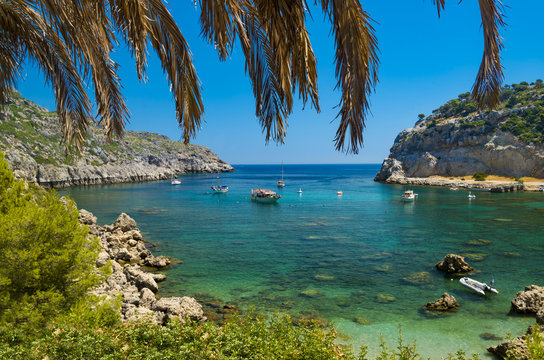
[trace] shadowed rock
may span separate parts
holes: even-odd
[[[428,310],[441,311],[454,311],[459,307],[459,303],[457,301],[454,296],[447,294],[449,293],[444,293],[439,299],[433,302],[429,302],[423,307]]]
[[[544,288],[536,285],[531,285],[526,287],[524,291],[518,292],[511,302],[511,311],[521,313],[537,313],[544,308]]]
[[[444,258],[444,260],[439,262],[435,265],[438,270],[445,272],[448,274],[464,274],[470,272],[474,270],[474,268],[467,264],[465,260],[462,256],[454,254],[447,254]]]

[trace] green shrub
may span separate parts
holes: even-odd
[[[87,237],[89,229],[78,222],[78,210],[72,201],[61,202],[55,194],[30,185],[26,190],[23,183],[15,180],[1,154],[0,155],[0,250],[2,257],[0,264],[0,321],[38,330],[58,315],[68,313],[69,309],[86,296],[88,289],[98,283],[104,275],[96,271],[94,264],[98,254],[98,239]]]
[[[474,180],[479,181],[485,181],[488,176],[488,174],[481,172],[477,172],[472,176]]]

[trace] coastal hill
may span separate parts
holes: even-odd
[[[75,148],[65,149],[56,113],[39,106],[24,98],[14,90],[0,109],[0,148],[17,177],[43,186],[54,187],[167,179],[176,174],[222,172],[233,171],[232,167],[222,160],[207,147],[174,141],[163,135],[146,132],[127,131],[122,139],[114,139],[108,142],[102,128],[93,120],[80,154]]]
[[[519,180],[524,177],[544,178],[544,83],[540,79],[533,83],[523,82],[519,84],[505,85],[500,96],[501,104],[495,111],[479,111],[468,93],[462,94],[437,109],[429,116],[419,115],[420,120],[414,126],[399,133],[394,142],[388,158],[384,160],[380,171],[374,180],[392,183],[422,183],[415,179],[438,177],[449,179],[459,177],[470,179],[476,173],[481,173]]]

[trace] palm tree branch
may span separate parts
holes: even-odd
[[[161,61],[163,69],[169,79],[176,104],[176,113],[179,125],[183,130],[184,143],[189,143],[190,138],[195,136],[201,126],[203,111],[204,111],[200,91],[200,84],[192,60],[192,56],[184,37],[166,7],[161,0],[148,0],[149,7],[147,16],[150,22],[151,26],[148,36],[151,43]]]
[[[322,8],[329,16],[333,25],[333,32],[336,43],[336,76],[338,80],[337,87],[341,89],[342,97],[339,104],[340,110],[338,114],[340,118],[340,123],[335,137],[336,149],[347,152],[356,153],[363,144],[363,130],[365,126],[365,118],[369,108],[369,96],[373,92],[378,79],[378,48],[371,17],[361,7],[358,0],[321,0]],[[346,136],[349,130],[349,145],[346,146]]]

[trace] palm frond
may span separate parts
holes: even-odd
[[[482,61],[478,72],[477,77],[472,89],[472,96],[477,102],[480,108],[488,107],[495,108],[500,102],[500,95],[501,87],[504,77],[502,69],[500,53],[503,47],[501,38],[499,32],[499,27],[505,26],[502,11],[503,6],[500,0],[479,0],[480,9],[484,36],[484,51]]]
[[[444,10],[445,6],[445,0],[433,0],[433,5],[434,3],[437,7],[438,16],[440,19],[440,14],[441,10]]]
[[[57,102],[57,111],[65,139],[70,144],[74,143],[79,146],[83,141],[85,132],[88,125],[88,119],[91,107],[84,88],[83,80],[78,73],[77,69],[63,41],[55,31],[29,3],[23,0],[12,0],[0,3],[0,27],[3,31],[3,36],[11,38],[23,52],[33,59],[44,73],[47,81],[52,84]]]
[[[192,55],[182,34],[162,0],[148,0],[149,9],[147,15],[151,26],[149,34],[150,41],[161,61],[163,69],[169,79],[176,104],[176,112],[179,124],[182,129],[185,143],[189,142],[190,138],[195,136],[196,132],[201,126],[202,116],[204,111],[200,92],[200,84],[192,60]]]
[[[361,7],[358,0],[321,0],[322,7],[332,21],[336,45],[336,76],[338,80],[337,86],[342,90],[342,97],[339,105],[340,109],[338,115],[340,122],[334,141],[338,150],[354,153],[358,153],[359,147],[363,145],[363,130],[365,126],[365,118],[369,108],[369,96],[373,92],[378,79],[378,47],[371,17]],[[346,137],[349,131],[349,145],[346,146]]]
[[[207,41],[215,46],[218,52],[220,60],[224,61],[231,53],[234,43],[236,34],[232,16],[239,16],[241,11],[241,6],[240,2],[233,0],[199,0],[201,11],[200,19],[201,25],[201,34]]]

